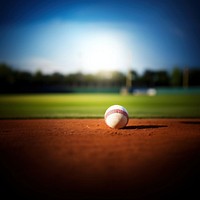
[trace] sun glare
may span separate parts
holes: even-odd
[[[102,34],[95,34],[84,39],[81,46],[81,64],[83,69],[89,69],[89,71],[94,72],[104,70],[116,70],[124,68],[124,69],[128,67],[128,49],[126,46],[125,42],[122,37],[117,36],[114,34],[110,34],[104,33]]]

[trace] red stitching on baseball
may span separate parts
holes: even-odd
[[[128,114],[124,111],[120,109],[112,109],[114,110],[110,110],[107,114],[106,112],[105,119],[110,115],[116,113],[120,113],[127,117],[127,121],[128,119]]]

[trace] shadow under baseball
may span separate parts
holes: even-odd
[[[160,128],[169,127],[166,125],[140,125],[138,126],[127,126],[123,129],[151,129]]]

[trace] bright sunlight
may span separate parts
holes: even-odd
[[[117,34],[108,32],[109,33],[106,32],[102,33],[97,33],[92,35],[88,35],[87,38],[83,38],[81,46],[81,64],[83,69],[86,70],[83,68],[90,69],[92,73],[94,71],[107,70],[115,70],[122,69],[126,70],[130,64],[130,52],[127,45],[126,44],[125,38]]]

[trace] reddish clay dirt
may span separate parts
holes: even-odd
[[[183,197],[190,198],[195,196],[199,197],[200,165],[200,119],[130,119],[128,126],[124,129],[116,130],[108,128],[105,124],[103,119],[36,119],[32,120],[0,120],[0,156],[1,196],[5,195],[7,199],[11,197],[29,199],[130,199],[169,199]]]

